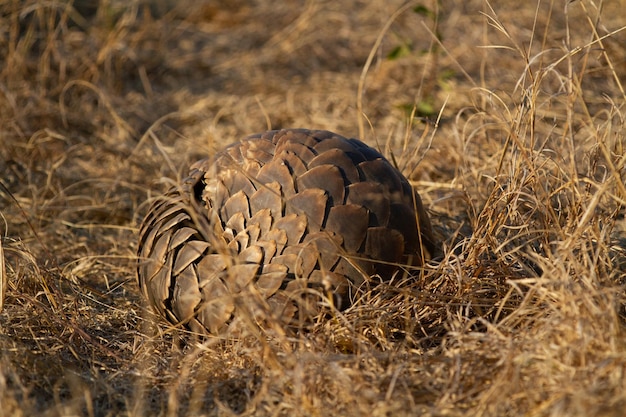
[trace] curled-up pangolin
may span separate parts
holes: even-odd
[[[270,317],[286,325],[302,325],[319,313],[324,305],[343,309],[350,305],[354,292],[369,275],[377,274],[388,280],[401,264],[419,266],[437,250],[428,217],[417,194],[402,175],[379,152],[355,139],[348,139],[328,131],[288,129],[252,135],[227,147],[213,157],[194,163],[184,183],[155,200],[140,229],[138,277],[141,290],[155,310],[174,324],[182,324],[194,332],[219,335],[239,320],[251,319],[260,325]]]

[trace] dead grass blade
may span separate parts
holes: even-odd
[[[7,278],[5,269],[4,258],[3,248],[2,244],[2,240],[0,238],[0,314],[3,309],[7,283]]]

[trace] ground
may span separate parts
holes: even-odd
[[[335,1],[203,0],[90,0],[60,1],[0,1],[0,231],[5,264],[0,303],[0,415],[131,415],[272,415],[621,416],[626,408],[626,185],[626,18],[624,1],[516,2],[508,0]],[[377,147],[411,180],[428,208],[445,256],[417,270],[371,282],[354,306],[298,334],[256,329],[234,338],[197,340],[167,326],[147,308],[135,282],[137,231],[152,198],[186,175],[188,164],[247,134],[284,127],[329,129]]]

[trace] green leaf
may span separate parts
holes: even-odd
[[[412,115],[415,117],[420,117],[429,118],[436,115],[437,111],[434,106],[433,99],[427,98],[416,103],[406,103],[398,105],[397,107],[404,112],[407,117],[409,117]]]
[[[392,60],[398,59],[406,56],[410,55],[411,51],[410,47],[406,44],[402,44],[397,46],[390,51],[387,55],[387,59]]]
[[[415,13],[425,17],[431,18],[431,19],[435,17],[435,13],[425,6],[423,5],[419,5],[412,8]]]

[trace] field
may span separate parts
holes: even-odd
[[[213,0],[82,0],[68,1],[0,0],[0,229],[4,263],[0,288],[0,415],[15,416],[201,416],[406,416],[624,416],[626,405],[626,4],[623,0],[534,1],[488,0],[345,0]],[[412,181],[427,207],[445,255],[420,269],[382,283],[374,276],[355,306],[298,333],[253,329],[236,337],[196,339],[166,325],[145,305],[135,278],[138,227],[152,199],[186,175],[189,164],[250,133],[286,127],[320,128],[359,138],[381,150]]]

